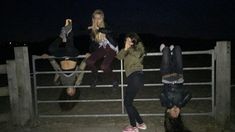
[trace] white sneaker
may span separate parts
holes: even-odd
[[[160,52],[163,52],[161,51],[165,48],[165,44],[163,42],[160,46]]]
[[[172,52],[174,48],[174,45],[170,45],[170,47],[169,47]]]
[[[147,127],[145,123],[139,124],[137,122],[137,128],[142,130],[146,130],[147,128]]]

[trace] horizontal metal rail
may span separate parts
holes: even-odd
[[[183,50],[182,55],[199,55],[208,54],[212,54],[212,51],[214,50],[204,50],[202,51],[184,51]],[[41,56],[33,55],[34,60],[41,59],[47,59],[62,58],[68,58],[66,57],[61,57],[49,56],[46,58]],[[160,56],[163,54],[160,52],[156,52],[152,53],[148,53],[144,56]],[[80,55],[76,57],[69,57],[72,58],[81,58],[81,59],[86,57],[86,55]]]
[[[74,73],[80,73],[82,72],[87,73],[91,73],[91,71],[86,70],[84,71],[38,71],[34,73],[37,74],[48,74],[63,73],[69,73],[73,72]],[[183,70],[210,70],[213,68],[211,67],[190,67],[186,68],[183,68]],[[155,71],[160,71],[160,68],[155,68],[157,69],[143,69],[143,71],[144,71],[148,72],[146,71],[152,71],[150,72]],[[123,72],[120,70],[113,70],[113,72]],[[98,70],[99,74],[100,73],[104,72],[102,70]],[[125,70],[122,71],[125,72]]]
[[[49,100],[41,101],[43,100],[38,100],[38,104],[47,103],[54,103],[69,102],[78,102],[82,103],[89,102],[119,102],[123,101],[120,99],[101,99],[99,100]],[[158,98],[154,98],[150,99],[135,99],[134,101],[138,102],[149,101],[160,101],[160,99]],[[205,97],[203,98],[193,98],[190,100],[198,100],[196,101],[201,100],[209,100],[213,99],[210,97]]]
[[[90,85],[82,85],[78,86],[37,86],[36,89],[57,89],[70,87],[79,88],[90,88]],[[211,85],[212,82],[193,82],[191,83],[184,83],[185,86],[189,86],[189,85],[193,86],[204,85]],[[145,84],[143,85],[149,87],[152,86],[163,86],[163,85],[162,83],[159,83],[155,84]],[[111,85],[96,85],[97,88],[112,87],[114,86]],[[127,84],[123,84],[124,87],[127,87]],[[120,87],[123,85],[119,84],[119,88]]]
[[[95,114],[79,115],[58,115],[60,114],[54,115],[50,115],[42,114],[38,116],[41,118],[66,118],[71,117],[69,118],[77,117],[81,117],[79,118],[84,117],[124,117],[128,115],[126,114]],[[212,116],[212,112],[204,112],[200,113],[182,113],[182,115],[187,116]],[[139,114],[142,116],[164,116],[164,113],[157,113],[155,114]]]
[[[212,51],[214,50],[206,50],[204,51],[186,51],[182,52],[182,55],[199,55],[208,54],[212,54]],[[156,52],[152,53],[147,53],[146,56],[160,56],[163,54],[160,52]]]

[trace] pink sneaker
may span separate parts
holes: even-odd
[[[139,132],[138,128],[136,127],[129,126],[125,127],[122,131],[123,132]]]
[[[147,127],[145,123],[139,124],[137,122],[137,128],[142,130],[146,130],[147,128]]]

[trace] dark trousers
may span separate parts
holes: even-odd
[[[114,50],[112,50],[107,44],[106,48],[102,47],[98,48],[96,51],[91,54],[91,55],[86,61],[87,66],[90,68],[95,75],[96,77],[97,75],[97,69],[95,65],[96,62],[103,58],[103,61],[100,67],[103,70],[107,77],[108,77],[114,81],[116,80],[116,78],[112,71],[112,67],[111,65],[114,59],[115,59],[116,53]]]
[[[48,49],[49,53],[54,56],[58,57],[62,57],[67,56],[73,57],[78,55],[78,51],[74,45],[73,37],[73,33],[71,32],[67,37],[67,42],[65,43],[63,43],[61,38],[59,37],[54,41],[50,45]]]
[[[162,52],[163,52],[161,66],[160,70],[162,75],[164,75],[174,73],[183,74],[183,67],[182,56],[182,52],[180,46],[175,46],[172,52],[172,56],[169,47],[165,47]]]
[[[144,123],[143,122],[143,121],[139,114],[137,110],[133,105],[133,103],[134,99],[140,88],[144,86],[143,77],[143,72],[139,71],[137,72],[135,72],[128,76],[127,81],[128,85],[125,92],[124,103],[129,119],[131,125],[134,127],[136,126],[136,122],[140,124]]]

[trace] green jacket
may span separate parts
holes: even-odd
[[[134,48],[130,48],[127,50],[126,51],[123,49],[117,54],[116,58],[120,60],[124,59],[124,67],[126,74],[127,77],[132,73],[136,71],[142,71],[143,67],[143,66],[142,62],[144,57],[144,52],[145,52],[143,44],[140,41],[136,46],[134,50]]]

